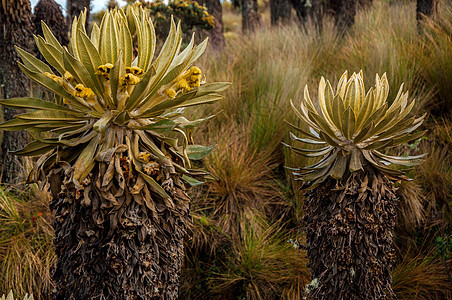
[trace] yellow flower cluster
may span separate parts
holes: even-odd
[[[105,80],[109,80],[109,74],[112,68],[113,68],[113,64],[109,63],[108,63],[104,65],[100,65],[95,73],[97,75],[101,75],[103,76]]]
[[[136,76],[131,73],[127,73],[126,75],[122,76],[119,80],[119,85],[122,87],[126,87],[129,85],[136,85],[141,79],[137,76]]]
[[[63,77],[64,77],[64,79],[70,83],[70,84],[74,86],[77,85],[77,82],[74,76],[67,71],[66,71]]]
[[[77,84],[74,89],[74,96],[83,98],[87,99],[91,99],[95,96],[94,93],[91,88],[87,88],[82,84]]]
[[[126,73],[130,73],[141,78],[143,76],[144,72],[144,70],[138,67],[126,67]]]
[[[170,98],[174,98],[178,92],[185,92],[189,91],[195,87],[199,87],[201,82],[202,76],[201,71],[198,67],[194,66],[180,75],[179,77],[175,79],[174,83],[168,88],[163,91],[163,94]]]
[[[43,74],[55,81],[56,83],[61,84],[60,82],[61,78],[61,77],[55,75],[48,72],[46,72]]]
[[[208,14],[207,12],[204,12],[206,16],[203,17],[202,20],[203,21],[207,22],[210,26],[215,27],[215,23],[214,19],[215,20],[213,16]]]
[[[68,72],[66,71],[63,77],[60,77],[56,75],[46,72],[43,74],[45,75],[53,80],[58,84],[63,87],[68,91],[73,94],[75,90],[74,91],[74,86],[78,85],[77,84],[75,77]]]

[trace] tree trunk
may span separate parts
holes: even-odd
[[[0,84],[2,87],[2,93],[1,98],[5,98],[24,97],[29,96],[29,89],[30,83],[27,77],[21,72],[16,63],[19,59],[14,47],[16,45],[29,52],[32,52],[32,39],[33,29],[31,9],[30,4],[28,0],[8,0],[0,2]],[[19,175],[24,173],[24,167],[20,158],[8,152],[9,151],[21,149],[27,144],[28,140],[27,132],[22,131],[16,132],[4,132],[0,156],[0,161],[1,181],[7,183],[15,183],[20,182],[23,178]],[[14,115],[25,112],[24,110],[15,110],[7,108],[3,108],[5,121],[12,119]]]
[[[245,33],[252,31],[254,31],[260,24],[260,17],[258,11],[258,5],[257,0],[242,0],[241,2],[242,8],[241,6],[242,14],[242,31]]]
[[[310,1],[307,5],[306,0],[290,0],[291,4],[295,11],[299,22],[301,22],[303,25],[307,20],[308,12],[311,7],[311,3]]]
[[[171,175],[170,184],[165,185],[165,189],[172,200],[161,200],[133,169],[126,153],[117,153],[106,161],[98,162],[88,177],[82,183],[84,189],[77,189],[71,181],[71,170],[54,169],[48,176],[52,198],[50,206],[55,215],[54,227],[55,231],[54,243],[58,260],[53,275],[57,292],[53,299],[115,299],[119,300],[146,299],[177,299],[180,273],[184,256],[183,241],[189,216],[189,198],[185,192],[185,188],[178,175]]]
[[[66,6],[67,12],[68,24],[72,24],[73,19],[76,15],[78,17],[80,13],[84,11],[85,7],[87,9],[86,20],[86,28],[88,29],[89,20],[90,16],[90,4],[91,0],[67,0],[67,8]]]
[[[306,193],[307,199],[304,205],[305,214],[304,218],[307,228],[307,251],[312,277],[312,281],[308,288],[308,299],[334,299],[341,300],[366,299],[370,300],[383,299],[393,295],[391,284],[392,279],[390,273],[395,255],[392,246],[392,234],[396,221],[396,197],[392,182],[383,175],[368,168],[365,172],[354,172],[346,182],[342,184],[332,179],[324,185]]]
[[[208,13],[212,15],[215,20],[215,24],[214,28],[209,31],[210,39],[211,44],[214,49],[219,50],[223,49],[225,45],[222,14],[222,6],[220,0],[202,0],[202,4],[207,7]]]
[[[357,10],[357,6],[363,4],[371,0],[310,0],[311,7],[309,10],[309,14],[314,20],[319,32],[321,32],[323,27],[323,17],[326,15],[332,16],[334,18],[335,24],[339,31],[343,34],[354,24],[354,20]]]
[[[291,4],[289,0],[270,0],[270,4],[271,22],[272,26],[289,23],[291,19],[291,8],[292,10]]]
[[[328,6],[326,10],[331,13],[334,17],[335,23],[339,30],[339,31],[344,32],[354,24],[354,19],[356,14],[357,8],[357,0],[341,0],[337,1],[333,0],[328,0]]]
[[[423,16],[431,17],[436,10],[437,8],[438,0],[417,0],[416,13],[416,17],[418,21],[422,20]]]
[[[34,34],[37,36],[43,36],[43,33],[41,21],[43,21],[49,28],[59,42],[63,46],[67,46],[69,41],[68,36],[68,28],[60,6],[53,0],[40,0],[35,7],[33,20],[34,26]],[[42,55],[35,44],[35,53],[37,53],[36,57],[42,61],[46,61]],[[43,90],[43,94],[48,95],[47,98],[54,95],[48,91]],[[54,73],[58,75],[57,70],[50,66]]]
[[[35,28],[34,29],[35,35],[43,36],[41,21],[44,21],[59,42],[62,46],[66,46],[68,43],[68,29],[66,21],[64,17],[60,6],[53,0],[40,0],[35,7],[34,12],[34,16],[33,20]],[[43,57],[39,59],[43,60]]]

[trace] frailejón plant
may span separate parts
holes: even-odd
[[[1,105],[13,108],[23,108],[31,110],[0,126],[4,130],[27,130],[35,139],[16,154],[39,157],[28,179],[32,182],[42,182],[45,188],[49,188],[52,196],[51,207],[55,214],[55,244],[58,261],[54,274],[57,299],[174,299],[177,295],[180,269],[183,257],[183,241],[189,216],[190,200],[186,193],[186,185],[198,185],[207,173],[191,168],[191,160],[199,159],[211,151],[212,147],[193,145],[192,129],[212,117],[190,121],[183,116],[185,107],[211,103],[223,97],[217,93],[227,88],[228,83],[205,83],[205,77],[199,68],[193,65],[206,48],[207,40],[196,46],[193,41],[181,52],[181,28],[172,21],[169,34],[158,55],[154,56],[156,41],[154,30],[149,14],[142,7],[127,10],[128,16],[121,10],[108,11],[104,16],[100,26],[94,25],[90,34],[86,30],[84,13],[73,21],[69,48],[63,48],[43,22],[43,36],[35,37],[36,44],[48,64],[17,47],[21,60],[18,65],[28,77],[55,94],[55,102],[30,97],[1,100]],[[54,74],[48,63],[58,72]]]
[[[294,152],[307,157],[317,159],[314,164],[294,169],[293,173],[296,178],[303,181],[306,199],[304,204],[309,264],[313,277],[319,284],[314,288],[310,288],[308,296],[312,299],[384,299],[392,293],[390,272],[395,255],[392,245],[392,233],[396,220],[396,203],[394,181],[408,179],[404,174],[406,170],[394,169],[390,165],[398,165],[410,167],[421,163],[423,155],[415,156],[392,156],[384,153],[387,148],[419,138],[426,132],[412,133],[422,124],[424,116],[417,118],[408,116],[414,105],[414,100],[409,102],[408,93],[403,91],[402,85],[395,100],[390,105],[387,100],[389,85],[385,74],[380,78],[377,74],[375,87],[365,90],[362,72],[353,75],[348,79],[346,71],[340,79],[335,92],[328,81],[321,79],[318,92],[319,111],[315,106],[306,87],[303,100],[299,110],[292,104],[297,115],[307,129],[291,125],[302,137],[291,134],[291,139],[303,145],[312,145],[304,148],[289,146]]]

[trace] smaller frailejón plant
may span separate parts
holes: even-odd
[[[299,110],[292,104],[296,114],[306,126],[307,130],[291,125],[302,137],[291,134],[292,139],[310,147],[302,148],[290,147],[294,152],[309,158],[319,158],[311,165],[294,169],[293,175],[299,180],[305,181],[302,187],[305,191],[304,218],[307,229],[307,250],[312,277],[319,284],[314,288],[310,288],[307,296],[311,299],[384,299],[392,293],[390,273],[395,254],[392,245],[392,233],[396,220],[396,202],[394,181],[406,179],[404,172],[390,167],[393,164],[410,167],[421,163],[423,155],[417,156],[393,156],[383,153],[386,148],[420,138],[426,132],[412,133],[422,124],[424,117],[407,117],[414,105],[414,101],[408,101],[408,92],[403,92],[403,84],[395,100],[389,106],[387,99],[389,88],[386,75],[376,77],[376,86],[365,91],[362,73],[354,74],[348,79],[346,71],[340,79],[335,92],[329,82],[321,78],[318,94],[320,113],[310,99],[307,87]]]
[[[206,173],[191,167],[191,160],[199,159],[213,148],[193,144],[192,129],[209,118],[190,121],[183,116],[185,107],[211,103],[223,97],[217,93],[227,88],[228,83],[206,83],[200,69],[193,65],[206,48],[207,40],[196,46],[193,41],[181,52],[181,28],[173,22],[167,39],[158,55],[154,59],[155,39],[154,29],[149,14],[141,7],[124,13],[123,9],[105,13],[99,28],[95,23],[89,37],[85,28],[85,13],[73,21],[69,50],[62,47],[46,25],[42,23],[44,36],[34,38],[42,55],[55,70],[22,49],[16,48],[23,61],[18,65],[28,77],[54,93],[56,101],[50,102],[35,98],[15,98],[0,101],[6,107],[26,109],[30,111],[0,125],[2,130],[27,130],[35,139],[16,154],[39,157],[28,179],[33,182],[41,181],[50,191],[52,198],[50,205],[55,214],[55,244],[58,260],[53,277],[56,285],[56,299],[173,299],[177,297],[180,269],[183,258],[183,241],[189,216],[190,200],[186,193],[186,186],[199,184]]]

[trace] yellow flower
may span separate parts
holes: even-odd
[[[141,78],[143,76],[144,72],[144,70],[138,67],[126,67],[126,73],[130,73]]]
[[[73,85],[76,85],[77,83],[76,79],[75,78],[72,74],[67,71],[66,71],[64,75],[64,77],[67,81]]]
[[[120,78],[119,82],[120,86],[135,85],[139,82],[140,82],[140,78],[136,76],[131,73],[127,73],[127,74]]]
[[[108,63],[104,65],[100,65],[95,73],[97,75],[103,75],[105,80],[109,80],[109,74],[112,68],[113,68],[113,64],[109,63]]]
[[[198,67],[195,66],[185,72],[187,73],[183,75],[185,80],[187,81],[190,87],[190,89],[194,87],[199,87],[201,79],[202,78],[201,71]]]
[[[43,74],[50,78],[56,82],[60,84],[60,81],[61,77],[55,75],[48,72],[46,72]]]
[[[94,93],[91,88],[87,88],[82,84],[77,84],[75,87],[74,96],[83,98],[87,98],[91,99],[94,97]]]
[[[176,90],[181,90],[185,92],[186,91],[190,91],[191,89],[190,85],[189,84],[184,78],[180,78],[176,85]]]
[[[176,95],[176,91],[175,93],[174,89],[170,88],[163,91],[163,92],[166,96],[170,98],[174,98]]]

